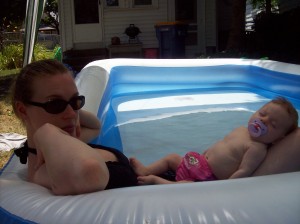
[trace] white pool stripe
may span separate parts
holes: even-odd
[[[245,103],[254,102],[261,102],[264,98],[260,98],[257,94],[249,93],[224,93],[220,94],[208,94],[190,95],[170,96],[153,98],[133,100],[129,101],[119,104],[117,108],[118,112],[134,111],[139,110],[158,109],[179,107],[192,106],[212,105],[229,104]]]
[[[208,113],[217,112],[236,111],[247,111],[252,113],[255,112],[248,109],[239,107],[237,108],[208,108],[195,110],[179,112],[169,113],[162,113],[164,114],[150,116],[137,118],[131,119],[125,122],[120,123],[115,126],[120,126],[128,124],[145,122],[163,119],[177,116],[190,114],[201,113],[199,112]]]

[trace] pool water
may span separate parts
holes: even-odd
[[[258,109],[270,100],[254,93],[235,92],[226,93],[210,93],[190,95],[169,96],[165,103],[162,102],[166,96],[159,97],[141,96],[130,99],[127,98],[125,102],[118,104],[118,111],[117,116],[119,129],[124,153],[129,157],[134,156],[141,160],[144,164],[148,164],[170,153],[178,153],[182,155],[191,150],[195,151],[202,152],[235,128],[241,126],[247,126],[248,118]],[[174,102],[179,99],[181,103],[169,104],[173,100]],[[132,106],[136,103],[137,106]],[[192,99],[195,100],[191,103]]]

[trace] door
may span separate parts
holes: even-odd
[[[101,0],[72,0],[73,4],[74,21],[73,26],[74,24],[74,43],[84,43],[101,42],[103,38],[102,15],[102,11]]]

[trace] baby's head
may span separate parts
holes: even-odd
[[[289,101],[282,97],[277,97],[271,101],[266,104],[256,112],[252,115],[248,123],[249,132],[253,139],[268,144],[272,143],[282,138],[294,130],[298,127],[298,114],[295,108]]]

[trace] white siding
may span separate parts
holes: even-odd
[[[58,6],[59,4],[59,12],[60,18],[59,16],[60,22],[60,33],[62,49],[64,51],[68,50],[73,48],[73,23],[72,12],[71,1],[73,0],[60,0]]]
[[[139,28],[142,33],[139,34],[139,39],[143,44],[143,48],[157,47],[158,43],[155,32],[155,27],[154,27],[157,22],[168,21],[167,8],[167,1],[159,1],[159,4],[157,8],[148,8],[143,9],[137,8],[115,9],[110,9],[104,8],[103,15],[104,38],[104,42],[106,46],[110,44],[112,36],[118,36],[121,40],[121,42],[128,42],[128,36],[124,32],[127,27],[132,24]]]

